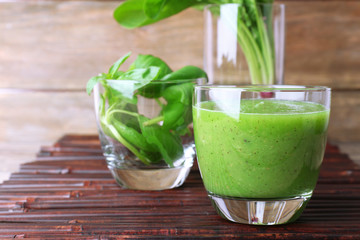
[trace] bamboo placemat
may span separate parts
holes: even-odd
[[[9,180],[0,185],[0,237],[22,238],[93,239],[225,239],[360,239],[360,168],[334,146],[328,146],[318,182],[314,195],[300,219],[295,223],[277,226],[253,226],[231,223],[218,216],[209,201],[196,166],[192,170],[184,185],[180,188],[163,191],[138,191],[122,189],[115,182],[107,169],[97,136],[66,135],[52,146],[42,147],[35,161],[21,165],[19,172],[13,173]]]

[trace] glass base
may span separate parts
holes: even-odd
[[[224,218],[231,221],[239,223],[255,225],[275,225],[289,223],[295,221],[302,213],[311,197],[311,193],[304,196],[286,199],[254,199],[234,198],[224,197],[208,193],[212,203],[218,213]]]
[[[183,166],[181,167],[170,168],[150,169],[138,169],[134,168],[132,169],[126,169],[109,167],[110,170],[113,176],[119,185],[126,188],[138,190],[162,190],[175,188],[181,186],[184,182],[190,172],[191,166]]]

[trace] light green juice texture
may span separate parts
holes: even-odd
[[[223,196],[247,198],[287,198],[311,194],[316,184],[320,167],[324,154],[329,115],[329,110],[317,103],[276,100],[242,100],[240,104],[240,110],[220,111],[214,102],[204,102],[193,108],[194,135],[198,162],[205,187],[209,193]]]

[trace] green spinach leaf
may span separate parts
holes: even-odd
[[[165,5],[167,1],[168,0],[145,0],[144,7],[144,11],[147,17],[151,19],[155,19],[158,16]]]
[[[131,29],[143,26],[154,23],[166,18],[174,15],[186,9],[199,3],[199,0],[168,0],[160,7],[158,3],[156,8],[153,10],[147,9],[150,6],[146,5],[146,0],[129,0],[124,2],[115,9],[114,13],[114,17],[116,21],[126,28]],[[157,0],[153,2],[158,2]]]
[[[183,148],[182,143],[180,137],[165,129],[158,125],[144,126],[144,122],[148,121],[148,119],[140,115],[139,120],[142,132],[149,143],[156,145],[165,161],[167,163],[173,167],[173,162],[179,158],[183,155]]]
[[[106,79],[106,75],[103,73],[96,76],[95,76],[89,79],[88,84],[87,82],[86,90],[88,94],[89,96],[93,90],[94,86],[101,81]]]
[[[183,149],[180,136],[188,131],[187,126],[192,122],[191,113],[191,104],[193,80],[199,77],[207,78],[206,73],[199,68],[192,66],[187,66],[176,71],[172,72],[171,68],[161,59],[150,55],[139,55],[131,65],[128,71],[123,71],[119,70],[121,66],[130,55],[127,54],[112,65],[108,73],[103,73],[89,80],[87,89],[90,94],[95,84],[100,83],[103,88],[103,92],[100,96],[99,116],[101,128],[106,135],[118,141],[123,145],[145,164],[149,164],[156,163],[162,160],[172,166],[175,160],[179,159],[183,154]],[[157,117],[150,119],[140,114],[137,105],[139,96],[152,97],[158,102],[162,109]],[[158,98],[162,98],[167,103],[162,103]]]
[[[149,144],[148,140],[145,137],[142,133],[137,131],[134,129],[123,124],[122,120],[111,117],[109,123],[113,125],[116,129],[119,134],[127,141],[134,146],[141,149],[141,150],[151,152],[157,152],[158,150],[155,144]]]
[[[163,110],[164,120],[164,124],[163,122],[164,127],[178,131],[180,131],[188,126],[192,121],[192,115],[190,114],[192,109],[192,96],[194,83],[183,83],[183,84],[175,85],[169,87],[163,92],[163,96],[166,100],[168,104]]]
[[[115,62],[110,68],[108,72],[109,75],[108,76],[109,79],[114,79],[114,77],[116,73],[119,69],[122,64],[130,57],[131,53],[130,51],[129,53],[128,53]]]
[[[176,71],[170,73],[163,77],[163,80],[172,80],[176,81],[177,80],[192,79],[203,78],[207,79],[207,75],[201,68],[193,66],[186,66]]]
[[[144,68],[155,67],[159,68],[159,72],[157,76],[157,79],[152,79],[155,80],[160,80],[166,75],[172,72],[171,68],[161,59],[157,57],[150,55],[145,55],[139,54],[135,61],[130,65],[129,71],[133,70],[134,69]],[[150,98],[159,98],[161,95],[161,93],[164,89],[164,85],[157,83],[152,83],[154,84],[144,86],[143,88],[139,89],[139,94],[145,97]]]
[[[144,68],[138,68],[131,70],[127,71],[117,78],[117,80],[128,80],[147,81],[147,83],[152,80],[157,79],[160,73],[160,68],[151,66],[152,67]]]
[[[167,74],[171,73],[172,71],[170,67],[161,59],[152,55],[147,55],[139,54],[136,59],[130,66],[129,71],[133,70],[134,69],[139,69],[144,68],[155,67],[159,68],[159,72],[157,76],[158,79],[160,79]]]

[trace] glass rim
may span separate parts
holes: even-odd
[[[214,3],[209,3],[211,4],[206,4],[204,7],[205,11],[206,10],[210,8],[215,7],[222,5],[236,5],[241,6],[245,4],[243,3],[222,3],[218,4]],[[274,6],[283,8],[287,5],[284,3],[275,2],[271,3],[266,3],[262,2],[260,3],[256,3],[257,6]]]
[[[331,88],[325,86],[309,85],[249,85],[251,84],[245,85],[223,85],[209,84],[205,85],[199,85],[195,86],[195,91],[200,90],[210,90],[217,89],[233,91],[250,92],[306,92],[311,91],[326,92],[330,92]]]

